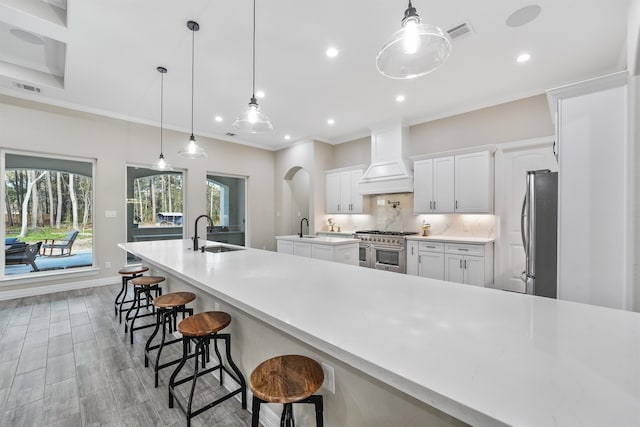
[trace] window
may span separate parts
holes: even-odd
[[[207,214],[214,220],[214,227],[208,232],[207,237],[208,240],[216,241],[243,246],[245,245],[246,189],[246,178],[208,174],[207,179]]]
[[[143,167],[127,166],[127,242],[175,239],[183,239],[183,172],[170,171],[158,171]],[[137,259],[128,254],[128,262],[132,262]]]
[[[4,277],[17,277],[21,275],[44,275],[56,271],[94,266],[93,215],[94,161],[35,154],[3,151],[4,166],[3,173],[4,181],[2,202],[5,220],[3,226],[5,242]]]

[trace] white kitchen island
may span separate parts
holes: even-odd
[[[309,354],[343,364],[336,371],[336,395],[325,392],[327,426],[454,425],[458,422],[436,414],[432,407],[472,425],[561,426],[640,426],[640,314],[434,280],[341,264],[327,268],[327,262],[254,249],[223,253],[193,253],[188,240],[122,243],[119,247],[138,256],[155,271],[166,273],[169,283],[182,282],[198,289],[199,298],[206,293],[239,313],[232,332],[245,376],[265,357],[295,349],[302,343]],[[367,402],[360,401],[350,386],[368,381],[361,389],[377,388],[366,395]],[[367,419],[369,411],[380,414]],[[264,348],[279,342],[279,348]],[[282,333],[281,339],[270,338]]]

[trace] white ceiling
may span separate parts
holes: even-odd
[[[399,119],[415,124],[545,92],[550,88],[626,69],[626,24],[630,0],[413,0],[413,4],[424,21],[447,30],[465,21],[471,25],[474,33],[454,42],[452,52],[445,65],[431,74],[411,80],[391,80],[379,74],[374,63],[377,51],[399,27],[407,0],[325,0],[312,2],[296,0],[257,0],[256,89],[267,93],[260,101],[261,110],[271,118],[275,130],[268,134],[226,136],[236,116],[245,109],[251,95],[251,0],[212,1],[208,0],[0,0],[0,93],[144,123],[159,124],[160,96],[160,76],[155,67],[166,66],[164,127],[189,132],[191,101],[191,32],[186,25],[187,20],[198,21],[201,30],[195,33],[195,134],[272,149],[277,149],[310,138],[336,144],[369,134],[368,126]],[[541,13],[532,23],[518,27],[508,27],[505,22],[513,12],[532,3],[541,6]],[[10,30],[23,29],[43,37],[43,44],[28,43],[13,35]],[[515,57],[525,50],[533,57],[527,64],[516,64]],[[329,45],[339,49],[339,55],[331,60],[324,54]],[[16,87],[16,82],[41,88],[37,94]],[[394,100],[399,93],[407,98],[401,105]],[[183,141],[166,141],[177,148]],[[329,118],[336,119],[333,126],[326,124]],[[216,114],[225,119],[215,123]]]

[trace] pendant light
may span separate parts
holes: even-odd
[[[166,67],[157,66],[157,71],[161,73],[161,85],[160,108],[160,154],[158,160],[152,165],[152,169],[156,170],[165,171],[170,171],[174,169],[171,166],[165,159],[163,152],[163,92],[164,74],[168,73]]]
[[[390,41],[385,44],[379,52],[376,58],[376,65],[379,72],[387,77],[395,79],[410,79],[430,73],[443,64],[449,56],[451,49],[451,40],[448,34],[436,26],[421,23],[421,19],[409,0],[408,7],[405,11],[401,29],[394,33]]]
[[[256,133],[263,133],[273,130],[273,127],[268,117],[260,111],[255,94],[255,61],[256,17],[256,9],[255,0],[253,0],[253,68],[252,73],[253,77],[252,84],[252,94],[247,110],[241,113],[233,124],[234,127],[243,132]]]
[[[191,134],[189,139],[177,154],[181,157],[193,159],[206,158],[207,154],[202,147],[199,146],[194,135],[193,130],[194,104],[194,46],[195,32],[199,30],[199,24],[194,21],[188,21],[187,26],[192,32],[192,50],[191,73]]]

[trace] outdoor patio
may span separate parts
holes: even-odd
[[[35,262],[41,272],[42,271],[58,270],[78,267],[91,266],[93,261],[92,250],[86,250],[82,251],[74,252],[70,255],[58,256],[39,255],[35,258]],[[33,271],[32,267],[26,263],[21,265],[11,265],[5,266],[5,275],[12,275],[29,273]]]

